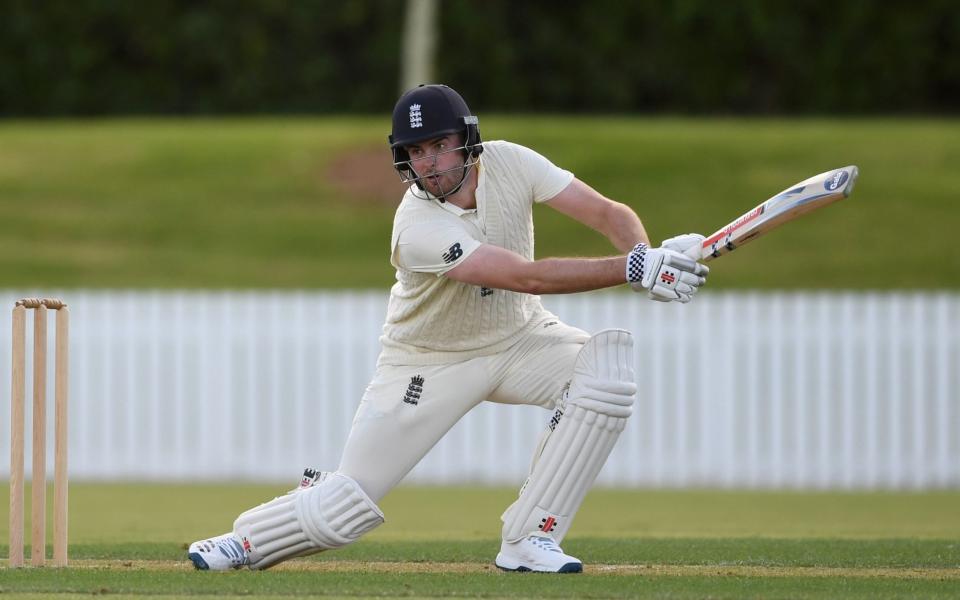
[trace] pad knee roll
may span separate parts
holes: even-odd
[[[563,539],[586,493],[592,485],[613,448],[631,413],[636,391],[633,369],[632,338],[631,333],[621,330],[604,330],[593,336],[582,348],[575,362],[574,373],[562,407],[562,416],[546,441],[517,500],[503,515],[503,539],[511,543],[533,533],[548,533],[559,542]]]
[[[245,512],[234,522],[234,531],[241,539],[252,569],[264,569],[285,560],[347,545],[384,522],[384,515],[353,479],[339,473],[335,473],[316,485],[295,491]]]
[[[626,330],[602,330],[590,338],[578,354],[566,399],[565,405],[575,404],[597,413],[626,418],[630,416],[637,389],[633,367],[633,336]]]

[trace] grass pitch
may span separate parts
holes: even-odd
[[[69,598],[103,593],[119,598],[195,598],[234,596],[263,598],[358,597],[613,598],[783,598],[956,598],[960,585],[960,492],[912,493],[816,493],[594,490],[563,546],[586,561],[586,572],[578,577],[501,573],[490,564],[498,548],[498,514],[513,498],[514,490],[477,488],[399,488],[382,502],[388,522],[351,547],[287,563],[267,572],[202,573],[193,571],[184,554],[190,540],[227,530],[236,512],[283,491],[284,486],[179,486],[92,484],[74,484],[71,489],[71,568],[0,571],[0,592],[19,598]],[[6,516],[0,520],[0,539],[6,539]]]

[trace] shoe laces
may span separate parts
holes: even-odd
[[[247,560],[246,554],[240,542],[231,536],[225,538],[204,540],[201,544],[201,549],[205,552],[211,553],[218,550],[225,557],[236,564],[246,564]]]
[[[562,553],[562,551],[558,544],[551,537],[531,536],[529,539],[532,544],[542,550],[553,552]]]

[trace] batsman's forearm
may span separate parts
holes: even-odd
[[[534,294],[553,294],[582,292],[611,287],[625,283],[626,257],[621,256],[601,258],[548,258],[527,263],[518,289],[513,290]]]

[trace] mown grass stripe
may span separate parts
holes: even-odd
[[[4,572],[0,587],[1,593],[128,595],[132,597],[169,597],[211,595],[253,597],[428,597],[529,598],[638,598],[659,597],[682,598],[733,598],[752,597],[775,598],[956,598],[957,579],[832,576],[761,576],[734,572],[695,574],[631,574],[592,576],[501,573],[495,570],[479,573],[424,573],[348,572],[287,571],[211,573],[207,572],[128,570],[101,569],[22,569]]]
[[[951,580],[960,580],[960,569],[955,568],[841,567],[787,567],[728,565],[609,564],[590,564],[585,567],[584,575],[594,577],[617,576],[654,576],[677,577],[695,576],[718,577],[840,577]],[[306,572],[311,573],[341,573],[447,574],[494,573],[499,571],[490,562],[396,562],[341,560],[295,560],[272,568],[269,572],[292,573]],[[131,571],[178,572],[195,570],[187,561],[78,559],[71,562],[69,569],[105,571]]]
[[[590,564],[635,565],[639,564],[777,567],[870,568],[960,568],[960,540],[879,539],[875,540],[754,538],[632,538],[616,540],[607,538],[569,538],[564,545],[565,549]],[[311,561],[421,562],[452,563],[490,563],[499,548],[499,540],[380,541],[366,540],[334,552],[323,553],[307,559]],[[70,549],[71,558],[88,560],[167,561],[186,561],[186,542],[181,544],[135,543],[74,544]],[[7,556],[6,548],[0,545],[0,556]]]

